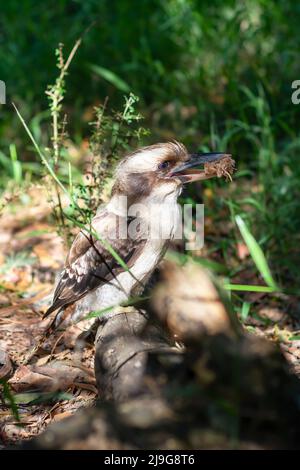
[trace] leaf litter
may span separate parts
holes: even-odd
[[[46,194],[41,196],[43,190],[39,187],[32,187],[29,192],[29,199],[24,206],[20,200],[12,207],[6,207],[0,217],[0,379],[5,380],[5,386],[9,389],[20,417],[20,422],[16,421],[1,381],[0,422],[0,445],[7,446],[33,437],[42,432],[51,422],[63,419],[73,414],[80,408],[93,405],[97,395],[94,372],[94,348],[90,345],[78,346],[76,339],[82,330],[76,326],[72,327],[64,333],[60,331],[52,335],[34,357],[30,364],[22,365],[25,357],[44,331],[48,320],[42,320],[42,316],[49,304],[55,281],[64,261],[66,253],[62,241],[49,221],[49,205],[42,202],[47,200]]]

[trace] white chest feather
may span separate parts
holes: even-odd
[[[103,285],[88,294],[82,299],[77,302],[75,312],[73,316],[73,322],[78,320],[92,311],[100,311],[109,307],[117,306],[126,301],[131,297],[138,295],[142,292],[147,281],[160,261],[166,250],[171,239],[175,237],[181,222],[180,214],[180,209],[177,203],[177,195],[164,204],[159,204],[153,205],[145,219],[145,224],[148,224],[148,237],[146,243],[139,256],[135,261],[129,272],[126,271],[121,273],[109,283]]]

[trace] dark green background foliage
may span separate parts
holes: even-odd
[[[23,129],[10,105],[11,100],[15,101],[40,144],[46,143],[49,132],[47,101],[44,91],[49,83],[53,83],[57,74],[54,51],[61,41],[69,52],[75,41],[91,23],[96,22],[84,36],[83,42],[71,66],[67,81],[66,107],[69,114],[69,133],[72,140],[79,144],[83,137],[90,137],[85,111],[102,102],[108,94],[112,108],[119,109],[124,100],[125,91],[131,91],[140,97],[140,108],[152,133],[150,141],[178,138],[192,148],[230,150],[238,160],[239,169],[246,170],[240,175],[258,189],[249,203],[253,210],[244,212],[263,248],[274,255],[272,259],[288,264],[282,273],[291,273],[292,265],[285,259],[292,252],[294,269],[299,243],[299,197],[300,167],[298,163],[300,106],[291,103],[291,82],[300,78],[299,43],[300,5],[290,0],[199,1],[195,0],[48,0],[44,2],[32,0],[11,0],[1,5],[1,21],[0,78],[7,83],[8,105],[1,107],[1,150],[0,166],[3,174],[11,176],[7,158],[9,145],[16,144],[19,161],[28,162],[35,159]],[[244,213],[238,190],[230,208],[237,213]],[[95,66],[105,68],[99,74]],[[114,73],[107,81],[107,73]]]
[[[247,86],[256,94],[258,82],[262,84],[270,104],[277,132],[285,134],[287,124],[295,130],[297,107],[290,105],[290,83],[300,75],[298,55],[300,39],[299,35],[300,7],[297,2],[287,1],[253,0],[238,2],[233,1],[125,0],[112,1],[108,0],[48,0],[42,3],[31,0],[11,1],[1,5],[1,29],[0,76],[7,84],[9,97],[26,103],[28,117],[46,108],[45,89],[48,83],[52,83],[56,72],[55,67],[54,48],[62,41],[68,51],[74,42],[94,20],[95,25],[86,36],[74,62],[68,81],[68,104],[80,110],[107,95],[117,105],[123,97],[121,92],[91,71],[90,64],[99,65],[113,71],[125,81],[133,92],[142,98],[145,106],[150,112],[172,103],[180,117],[181,106],[196,106],[197,110],[187,129],[179,128],[182,135],[197,135],[208,130],[211,113],[216,116],[221,126],[226,120],[246,117],[255,122],[255,114],[247,109],[241,86]],[[173,116],[159,122],[168,129],[179,126]],[[76,122],[76,127],[80,127],[80,122]]]

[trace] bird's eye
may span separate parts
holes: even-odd
[[[160,170],[165,169],[169,167],[170,163],[169,161],[163,161],[165,162],[161,162],[158,166],[159,171]]]

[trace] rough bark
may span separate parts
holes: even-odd
[[[127,309],[121,313],[100,322],[96,336],[95,371],[100,400],[108,400],[123,401],[129,398],[146,392],[147,387],[143,379],[145,375],[148,353],[154,353],[172,351],[171,346],[174,342],[165,330],[164,331],[157,321],[149,321],[148,316],[145,312],[133,309]]]

